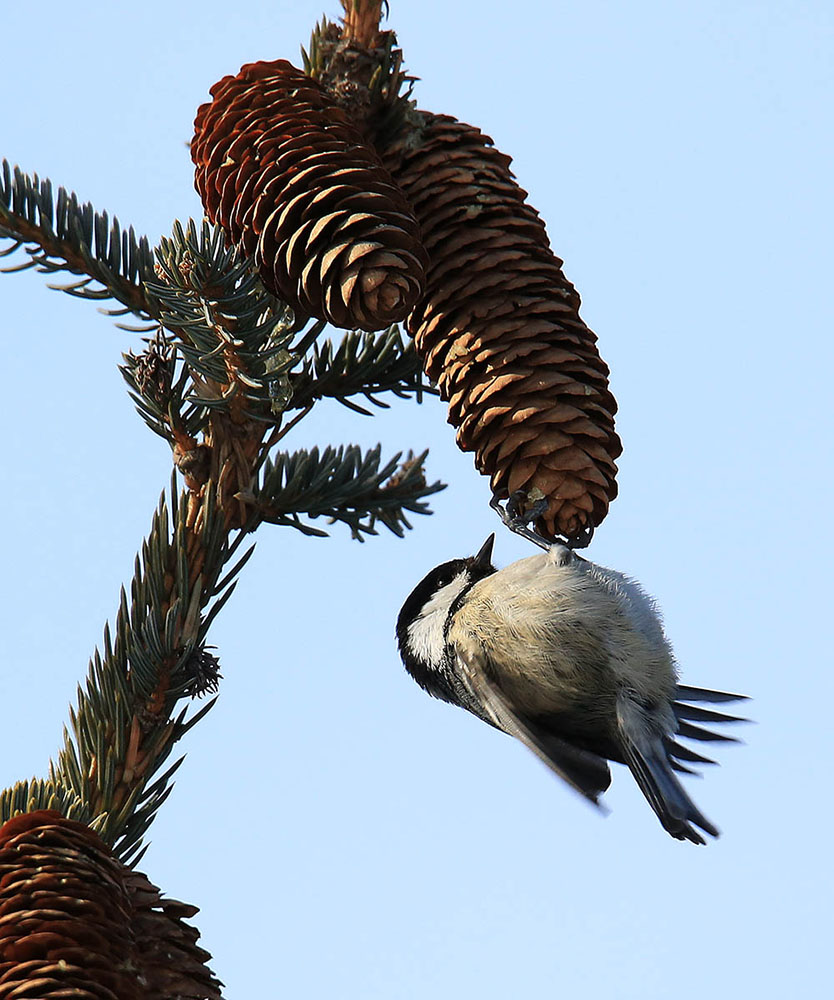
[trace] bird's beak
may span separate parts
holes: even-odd
[[[493,546],[496,534],[492,533],[487,539],[478,552],[474,557],[472,561],[473,568],[482,569],[491,569],[492,565],[491,561]]]

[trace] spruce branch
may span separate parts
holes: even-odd
[[[410,339],[405,345],[397,327],[393,326],[383,333],[348,332],[336,346],[329,340],[313,346],[313,354],[303,358],[300,371],[290,371],[289,380],[291,391],[289,408],[301,408],[321,398],[330,397],[357,411],[368,415],[370,411],[350,401],[348,397],[360,395],[376,406],[385,408],[388,404],[376,398],[377,393],[390,392],[403,399],[413,395],[421,402],[422,392],[437,393],[423,380],[421,362]]]
[[[246,415],[267,419],[269,403],[282,393],[291,359],[286,349],[300,325],[289,308],[265,290],[249,260],[225,243],[222,231],[205,221],[198,228],[192,219],[184,227],[177,221],[171,238],[163,238],[157,251],[159,281],[149,281],[149,292],[158,300],[160,321],[179,340],[179,349],[193,376],[203,382],[202,405],[223,407],[233,392],[253,404]]]
[[[166,335],[164,329],[160,327],[155,336],[147,340],[145,350],[137,355],[130,351],[123,355],[124,363],[119,368],[129,388],[129,393],[139,414],[152,431],[165,439],[174,447],[180,441],[188,438],[194,440],[203,429],[208,418],[208,408],[195,401],[192,396],[193,384],[190,371],[177,351],[175,345]]]
[[[137,561],[129,593],[122,591],[114,628],[106,627],[101,651],[96,650],[64,736],[64,746],[50,765],[47,779],[20,783],[0,796],[0,822],[19,811],[52,808],[95,829],[122,862],[136,864],[143,851],[143,837],[171,790],[171,779],[183,758],[163,769],[180,738],[210,710],[213,700],[192,715],[182,702],[218,687],[218,662],[205,646],[210,626],[234,590],[236,578],[254,550],[240,551],[244,540],[262,521],[288,525],[309,534],[327,534],[301,519],[324,517],[347,524],[354,538],[376,534],[377,522],[401,537],[410,524],[405,512],[428,513],[425,497],[443,488],[442,483],[427,484],[424,471],[425,452],[400,464],[400,454],[383,463],[380,445],[364,453],[356,446],[279,455],[262,463],[261,485],[255,490],[231,492],[242,468],[254,475],[258,466],[256,441],[235,439],[229,414],[210,414],[207,426],[211,471],[201,489],[163,495]],[[264,423],[248,424],[262,431]]]
[[[279,425],[290,394],[287,370],[295,360],[286,347],[300,331],[302,343],[311,344],[321,328],[314,324],[312,341],[303,321],[296,321],[289,309],[265,291],[249,263],[225,245],[221,230],[189,221],[185,226],[176,222],[171,237],[162,240],[156,252],[158,260],[154,280],[145,283],[160,320],[155,336],[147,339],[143,353],[126,352],[121,370],[139,414],[154,432],[169,441],[177,467],[184,475],[188,487],[199,491],[211,476],[212,443],[217,437],[247,439],[244,457],[239,443],[232,449],[238,456],[238,473],[244,483],[249,475],[245,467],[256,459],[267,425]],[[227,464],[228,454],[218,454],[217,470]]]
[[[106,310],[111,316],[132,312],[147,324],[144,349],[126,353],[121,370],[142,420],[169,444],[185,487],[180,493],[175,482],[161,500],[112,625],[106,627],[46,778],[24,781],[0,794],[0,821],[25,810],[54,809],[93,828],[122,861],[136,864],[149,826],[171,790],[173,776],[183,759],[174,753],[181,738],[212,708],[212,699],[194,711],[191,699],[218,690],[220,665],[207,643],[210,627],[233,593],[236,580],[252,553],[243,543],[264,522],[294,527],[307,534],[325,535],[309,522],[322,518],[345,524],[360,542],[382,525],[400,537],[411,527],[407,515],[430,513],[426,498],[444,487],[425,480],[426,453],[382,459],[380,446],[364,451],[356,446],[276,453],[279,443],[322,398],[332,398],[359,412],[370,413],[354,399],[385,407],[382,394],[419,398],[426,387],[414,348],[395,327],[378,334],[347,333],[338,342],[318,340],[325,325],[297,315],[265,289],[251,261],[225,243],[221,230],[205,223],[178,223],[152,254],[147,240],[59,188],[54,199],[51,183],[4,164],[0,178],[0,237],[12,240],[5,257],[22,249],[30,259],[22,265],[52,274],[68,271],[81,279],[61,287],[70,294],[98,302],[114,298],[121,307]],[[362,0],[357,0],[352,25],[377,47],[367,57],[347,35],[338,42],[343,98],[367,110],[396,95],[389,80],[400,81],[400,57],[391,32],[374,33],[381,4],[367,18]],[[315,51],[325,67],[336,36],[328,25],[326,44]]]
[[[81,298],[98,301],[114,298],[124,306],[124,310],[103,310],[112,316],[132,312],[145,321],[155,317],[154,305],[146,294],[144,281],[153,275],[153,255],[146,237],[137,238],[132,227],[123,230],[117,218],[95,211],[89,203],[80,203],[76,195],[60,187],[54,199],[51,181],[30,176],[3,160],[0,172],[0,237],[14,241],[0,255],[7,256],[22,248],[31,259],[19,266],[4,269],[8,272],[34,268],[49,275],[63,271],[88,276],[82,280],[63,285],[55,284],[48,286]]]
[[[51,779],[33,778],[19,781],[11,787],[0,792],[0,823],[14,816],[43,809],[54,809],[70,819],[85,823],[88,819],[88,811],[84,802],[70,787]]]
[[[297,359],[287,348],[299,327],[290,313],[265,292],[249,267],[224,246],[217,231],[191,223],[160,245],[157,281],[149,284],[163,328],[140,356],[127,355],[122,369],[144,420],[173,445],[176,465],[185,475],[187,489],[178,499],[174,489],[161,501],[136,566],[129,594],[123,591],[113,630],[106,627],[102,649],[95,652],[59,755],[50,766],[48,782],[17,789],[3,801],[9,808],[24,797],[39,809],[55,803],[95,829],[121,860],[137,861],[145,833],[171,789],[170,779],[181,761],[169,762],[176,744],[213,704],[190,716],[180,702],[218,685],[217,660],[205,649],[209,627],[233,592],[236,577],[253,551],[239,552],[243,539],[263,521],[293,526],[309,533],[323,533],[301,520],[323,516],[347,524],[356,539],[374,533],[379,522],[400,536],[410,526],[405,513],[427,513],[423,498],[443,487],[425,483],[423,456],[411,457],[398,469],[399,455],[383,464],[379,446],[364,455],[357,447],[264,457],[312,407],[315,395],[284,428],[274,412],[276,385]],[[344,350],[318,349],[319,363],[307,366],[309,392],[319,380],[328,385],[360,390],[361,378],[407,371],[409,360],[395,331],[370,342],[348,337]],[[400,386],[371,380],[365,388],[398,390]],[[315,343],[302,328],[301,342]]]
[[[301,520],[301,514],[313,519],[322,517],[349,525],[353,538],[362,541],[364,535],[376,535],[375,525],[378,521],[399,537],[411,526],[405,515],[406,511],[421,514],[429,513],[429,508],[421,499],[445,488],[439,481],[428,485],[424,473],[425,452],[415,457],[411,452],[398,468],[401,452],[382,464],[380,444],[364,453],[359,446],[351,445],[337,448],[327,447],[320,453],[318,448],[278,454],[265,464],[260,488],[251,499],[261,520],[294,527],[304,533],[322,536],[328,533]]]
[[[94,828],[122,860],[136,860],[145,832],[171,789],[170,780],[182,759],[160,772],[180,738],[213,706],[213,700],[191,715],[179,703],[217,687],[217,663],[205,646],[209,626],[234,589],[236,577],[252,553],[251,547],[241,558],[238,551],[246,533],[230,531],[210,489],[199,503],[187,493],[177,498],[173,484],[170,495],[162,497],[135,568],[129,596],[123,589],[113,631],[106,626],[102,648],[94,653],[85,687],[79,688],[77,706],[70,713],[70,730],[65,730],[63,748],[50,766],[48,780],[17,785],[0,799],[0,820],[8,819],[25,800],[27,809],[53,808]],[[224,569],[236,557],[231,570]]]

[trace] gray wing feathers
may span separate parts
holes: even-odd
[[[555,736],[540,732],[533,723],[518,716],[512,709],[501,691],[485,674],[481,666],[457,651],[457,657],[460,674],[469,688],[472,696],[480,703],[489,722],[520,741],[564,781],[599,808],[604,809],[597,799],[609,786],[611,778],[607,762],[597,755],[573,746]]]

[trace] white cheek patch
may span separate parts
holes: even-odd
[[[461,571],[451,582],[436,592],[424,606],[420,615],[408,628],[408,639],[411,653],[424,662],[430,663],[439,661],[445,647],[444,630],[449,611],[453,603],[468,583],[467,572]]]

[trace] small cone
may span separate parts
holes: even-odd
[[[406,200],[356,126],[320,85],[283,60],[246,64],[237,75],[225,77],[211,89],[213,100],[198,109],[191,151],[196,168],[194,181],[209,219],[220,224],[227,236],[254,257],[265,286],[296,310],[347,329],[380,330],[406,317],[422,293],[426,255],[420,241],[419,228]]]
[[[90,829],[47,809],[13,818],[0,827],[0,999],[25,998],[44,1000],[73,997],[109,1000],[159,1000],[178,996],[192,1000],[220,1000],[219,984],[205,965],[208,954],[194,944],[198,933],[179,918],[197,911],[172,901],[164,901],[146,879],[115,860],[102,840]]]
[[[595,336],[579,317],[580,298],[551,251],[543,223],[510,172],[510,158],[496,150],[488,136],[450,117],[412,110],[394,137],[378,136],[376,143],[384,163],[409,201],[420,224],[430,261],[425,293],[407,320],[426,372],[449,403],[449,420],[456,428],[460,448],[474,452],[477,469],[490,476],[494,493],[501,499],[518,490],[543,493],[551,504],[536,526],[544,536],[575,539],[602,521],[616,492],[616,459],[623,450],[614,429],[615,401],[608,388],[608,368],[599,356]]]

